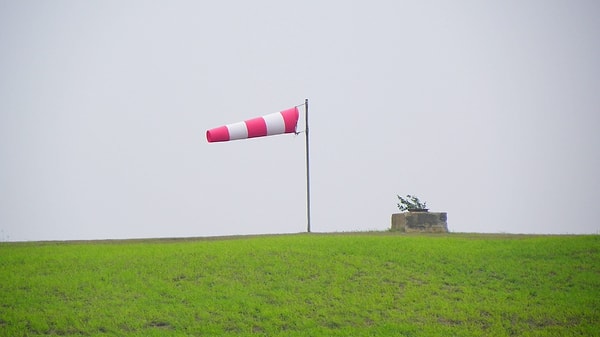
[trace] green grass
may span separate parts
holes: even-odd
[[[303,336],[600,336],[600,236],[539,236],[450,234],[446,235],[402,235],[391,233],[361,234],[307,234],[213,239],[46,243],[0,243],[0,336]]]

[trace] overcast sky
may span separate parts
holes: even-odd
[[[207,143],[204,132],[209,128],[283,110],[310,100],[312,228],[314,232],[384,230],[390,227],[390,214],[398,212],[396,195],[415,194],[428,203],[430,210],[448,212],[448,227],[453,232],[526,233],[599,233],[600,173],[600,1],[214,1],[0,1],[0,241],[174,237],[301,232],[306,230],[304,135],[284,135],[223,143]]]

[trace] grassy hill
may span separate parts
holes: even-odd
[[[278,336],[600,336],[600,236],[536,236],[451,234],[443,235],[403,235],[391,233],[365,233],[361,234],[307,234],[206,239],[15,243],[0,243],[0,336]]]

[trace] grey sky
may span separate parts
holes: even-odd
[[[597,233],[600,229],[595,213],[600,203],[600,2],[594,1],[217,1],[0,1],[0,240],[44,240],[198,236],[298,232],[306,230],[304,136],[287,135],[217,144],[206,143],[206,129],[278,111],[310,100],[312,207],[312,228],[318,232],[386,229],[396,208],[396,194],[414,194],[427,201],[432,211],[446,211],[452,232]]]

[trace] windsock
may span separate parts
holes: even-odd
[[[220,142],[241,139],[275,135],[295,132],[299,116],[298,108],[294,107],[280,112],[274,113],[240,122],[226,125],[208,130],[206,134],[208,142]]]

